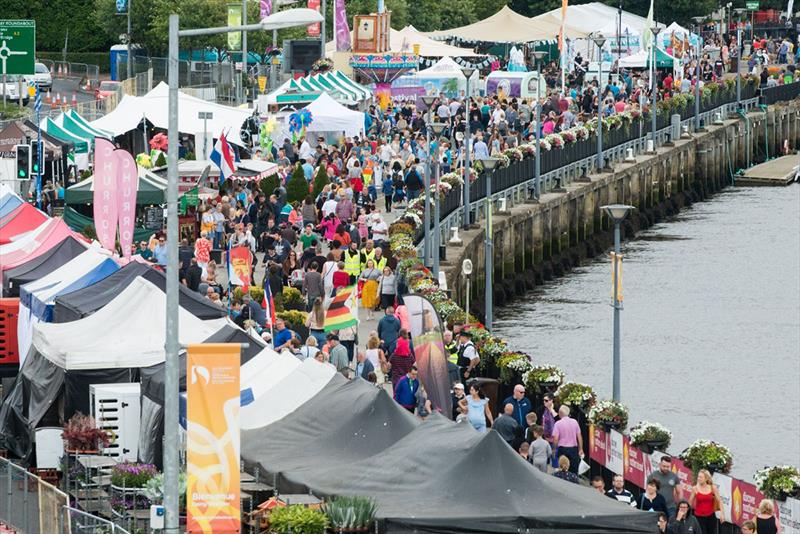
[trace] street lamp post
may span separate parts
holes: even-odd
[[[433,272],[434,278],[438,281],[439,276],[441,243],[440,210],[440,194],[439,190],[440,162],[437,154],[433,163],[435,172],[433,192],[434,198],[434,223],[433,256]],[[435,139],[440,137],[446,127],[446,124],[436,122],[429,125]]]
[[[614,204],[601,207],[614,222],[614,237],[613,270],[613,307],[614,311],[613,322],[613,374],[612,397],[614,401],[620,401],[621,380],[620,375],[621,362],[620,353],[620,313],[622,309],[622,300],[620,288],[621,263],[622,259],[620,252],[621,244],[621,224],[628,214],[635,207],[621,204]]]
[[[591,39],[598,48],[598,54],[599,58],[598,65],[598,74],[599,78],[598,91],[598,120],[596,132],[597,142],[597,167],[599,173],[604,168],[603,151],[603,141],[602,137],[603,133],[602,121],[603,117],[602,101],[604,86],[602,75],[602,70],[603,54],[602,50],[606,40],[602,33],[599,33]]]
[[[464,151],[463,166],[464,174],[463,203],[464,207],[463,218],[463,228],[468,229],[470,225],[470,158],[471,142],[470,119],[470,107],[471,103],[470,90],[470,77],[475,73],[475,68],[467,67],[462,67],[461,70],[466,79],[466,93],[465,97],[466,119],[464,143]]]
[[[486,269],[485,276],[485,316],[484,325],[487,330],[492,330],[493,312],[493,241],[491,185],[493,172],[498,162],[498,158],[491,157],[480,160],[485,171],[486,183],[486,200],[485,198],[486,227],[484,243],[484,248]]]
[[[537,80],[536,103],[534,107],[535,121],[535,157],[534,180],[534,200],[538,202],[541,192],[541,148],[540,144],[541,140],[541,95],[539,92],[541,76],[540,67],[540,60],[546,55],[545,51],[536,50],[532,53],[535,60],[537,75]]]
[[[656,79],[656,75],[657,71],[656,66],[657,52],[657,37],[661,30],[657,25],[655,25],[649,29],[653,36],[652,49],[651,69],[652,73],[651,80],[651,121],[653,149],[655,152],[656,148],[657,112],[656,103],[657,105],[658,89]]]
[[[427,107],[426,134],[426,159],[424,185],[425,194],[424,199],[424,231],[423,254],[423,263],[426,267],[430,267],[431,248],[430,223],[430,205],[429,201],[430,187],[430,178],[432,166],[431,161],[431,126],[432,122],[431,115],[431,109],[436,99],[435,95],[425,94],[421,98]]]
[[[163,456],[164,474],[164,498],[165,518],[163,530],[165,534],[177,534],[179,530],[178,504],[179,462],[179,441],[178,437],[179,417],[179,359],[178,246],[178,134],[179,39],[183,37],[214,35],[231,32],[277,29],[294,26],[295,22],[273,22],[266,18],[261,23],[231,27],[221,27],[179,30],[179,15],[172,13],[169,17],[168,36],[168,122],[167,187],[166,193],[167,207],[167,244],[165,347],[164,424]],[[323,18],[318,14],[313,17],[307,16],[308,23],[321,22]]]
[[[207,112],[200,111],[198,114],[198,118],[203,120],[204,127],[202,160],[208,159],[207,142],[207,121],[213,119],[213,112]]]
[[[700,37],[698,31],[698,38],[695,53],[696,62],[695,69],[696,76],[695,87],[695,118],[694,120],[695,132],[701,131],[700,113],[701,87],[700,86],[701,81],[700,60],[700,51],[702,47],[702,40]]]
[[[736,87],[737,110],[741,108],[741,70],[742,52],[741,39],[742,37],[741,28],[737,28],[737,40],[736,44],[737,56]]]

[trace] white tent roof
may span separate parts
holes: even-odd
[[[309,132],[334,132],[351,137],[362,134],[364,127],[364,113],[357,111],[351,110],[337,102],[327,94],[322,93],[319,97],[306,107],[312,114],[312,123],[305,128]],[[286,137],[291,137],[288,130],[289,115],[285,115],[283,127],[278,132],[277,128],[273,133],[273,139],[282,140]]]
[[[432,78],[436,79],[449,78],[455,78],[459,80],[466,80],[460,66],[451,57],[444,57],[428,68],[411,75],[415,78],[421,79]],[[476,82],[480,75],[478,69],[475,69],[470,79],[471,82]]]
[[[434,40],[410,25],[400,30],[390,29],[390,37],[389,41],[390,51],[394,53],[414,53],[414,45],[419,45],[419,55],[425,57],[443,57],[447,56],[454,57],[482,57],[485,55],[475,53],[472,49],[453,46],[446,43]],[[331,40],[326,45],[326,53],[330,55],[337,50],[335,40]]]
[[[4,183],[0,183],[0,203],[4,200],[6,196],[11,195],[21,198],[9,187]]]
[[[619,19],[619,13],[617,8],[598,2],[591,3],[568,6],[565,24],[579,32],[583,32],[587,35],[592,32],[602,32],[607,37],[616,36]],[[641,35],[647,27],[647,19],[629,12],[623,11],[621,19],[621,36],[625,34],[627,29],[630,35]],[[553,24],[561,24],[562,11],[560,7],[532,18],[531,20],[537,23]],[[663,23],[657,26],[664,27]],[[576,35],[567,35],[574,38]]]
[[[166,319],[165,306],[166,294],[143,277],[138,277],[114,299],[95,313],[81,320],[65,323],[39,323],[33,329],[33,345],[39,353],[56,365],[66,370],[78,370],[116,368],[134,368],[152,366],[164,361],[165,327]],[[227,318],[203,321],[181,307],[179,311],[179,342],[185,344],[202,342],[226,324]]]
[[[287,350],[279,354],[270,348],[266,348],[241,367],[241,387],[243,403],[245,398],[252,402],[261,397],[264,393],[291,373],[301,365],[301,361]]]
[[[689,35],[693,33],[691,31],[683,27],[676,22],[673,22],[663,30],[662,34],[671,34],[673,33],[683,35]]]
[[[90,123],[91,127],[111,132],[116,136],[135,129],[141,122],[144,117],[156,127],[168,129],[168,85],[162,82],[141,98],[125,95],[114,110],[105,116]],[[213,112],[213,119],[208,120],[207,130],[216,137],[223,131],[229,131],[229,141],[240,146],[246,146],[239,134],[243,122],[252,114],[252,110],[235,108],[210,102],[179,92],[179,131],[191,135],[204,131],[204,121],[198,118],[198,112]]]
[[[335,367],[327,363],[322,363],[312,359],[306,359],[296,369],[287,375],[280,378],[265,376],[265,392],[252,403],[241,407],[240,416],[240,423],[241,429],[250,429],[261,428],[281,419],[294,411],[316,395],[333,377],[336,372]]]

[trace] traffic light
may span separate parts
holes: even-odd
[[[39,172],[39,144],[38,140],[32,140],[31,145],[31,175],[37,176]]]
[[[17,178],[19,180],[26,180],[30,178],[31,156],[31,146],[26,144],[20,144],[15,146],[16,150]]]

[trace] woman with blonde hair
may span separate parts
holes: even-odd
[[[755,531],[759,534],[781,534],[782,531],[779,522],[775,516],[774,511],[775,513],[773,502],[768,499],[763,499],[758,508],[758,513],[755,519],[756,529]]]
[[[306,321],[305,326],[309,328],[309,334],[316,339],[318,346],[323,346],[327,341],[324,329],[325,311],[322,297],[317,297],[313,303],[311,311],[308,315]]]
[[[379,302],[378,292],[379,280],[381,276],[381,271],[375,267],[375,261],[370,259],[366,262],[366,266],[358,278],[363,281],[363,286],[361,291],[362,305],[367,311],[367,318],[372,319],[374,310],[377,306]]]
[[[705,469],[700,469],[697,474],[697,482],[693,487],[689,502],[690,506],[694,509],[694,515],[700,525],[702,530],[702,534],[716,534],[717,530],[717,520],[715,513],[718,509],[720,513],[720,522],[725,522],[725,517],[719,492],[717,488],[713,483],[712,477],[709,471]]]
[[[372,363],[377,377],[377,384],[379,385],[385,383],[387,375],[389,371],[389,365],[385,354],[380,347],[381,341],[376,331],[372,331],[369,335],[367,342],[366,358]]]

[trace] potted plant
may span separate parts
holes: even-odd
[[[308,508],[302,505],[291,505],[289,506],[276,508],[271,511],[269,517],[269,532],[277,534],[324,534],[325,530],[328,525],[328,520],[325,514],[320,510]]]
[[[330,525],[330,529],[335,533],[369,532],[374,522],[377,505],[372,499],[358,496],[352,497],[339,497],[327,502],[322,505],[322,511],[327,517]]]
[[[789,497],[800,498],[800,470],[793,466],[771,466],[757,471],[754,475],[754,480],[758,489],[768,498],[784,501]]]
[[[671,441],[672,435],[670,431],[660,424],[646,421],[641,421],[631,429],[630,434],[631,444],[639,448],[644,452],[650,454],[655,450],[666,451]]]
[[[536,394],[554,390],[560,386],[564,379],[565,375],[563,371],[558,366],[547,364],[532,366],[528,371],[523,374],[522,380],[527,392],[536,393]]]
[[[144,487],[142,493],[152,504],[163,504],[164,492],[164,477],[163,473],[158,473],[144,483]],[[185,470],[179,473],[179,511],[183,520],[185,517],[186,507],[187,478]]]
[[[93,417],[77,412],[66,422],[62,434],[62,438],[65,442],[65,448],[67,452],[76,453],[98,453],[100,448],[108,446],[111,441],[109,434],[104,430],[97,428],[96,422]]]
[[[712,474],[715,472],[728,473],[732,467],[733,459],[731,452],[727,447],[706,439],[699,439],[694,442],[681,453],[679,458],[690,467],[695,475],[701,469],[708,469]]]
[[[501,355],[497,360],[497,364],[500,374],[500,380],[504,383],[518,382],[523,375],[531,368],[530,357],[524,353],[514,352],[508,352]]]
[[[561,384],[555,392],[555,401],[557,405],[565,404],[579,409],[584,412],[594,404],[596,400],[596,395],[591,386],[585,384],[568,381]]]
[[[300,290],[293,287],[284,287],[282,291],[283,295],[283,304],[284,310],[288,310],[305,311],[305,300]]]
[[[122,462],[113,466],[111,470],[111,484],[118,487],[125,488],[144,488],[149,481],[158,475],[158,471],[153,464],[146,464],[131,462]]]
[[[286,324],[286,327],[295,332],[301,339],[304,342],[307,337],[309,332],[305,324],[308,314],[304,311],[291,310],[289,311],[281,311],[276,314],[277,318],[283,319]]]
[[[628,410],[626,406],[614,400],[602,400],[593,405],[589,410],[588,415],[588,421],[592,424],[603,427],[607,431],[613,429],[618,430],[622,430],[627,426],[628,420]]]

